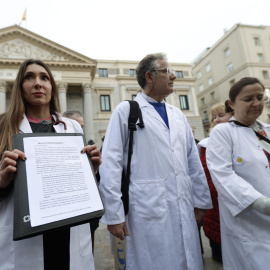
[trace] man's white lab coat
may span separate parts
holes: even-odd
[[[203,269],[201,252],[198,234],[198,229],[194,214],[194,207],[205,209],[212,207],[208,186],[192,133],[191,129],[183,113],[177,108],[165,102],[169,125],[169,129],[154,107],[146,101],[142,95],[138,94],[135,100],[139,103],[145,127],[134,132],[133,153],[131,161],[131,170],[129,192],[129,213],[125,219],[121,196],[121,181],[122,169],[127,167],[128,143],[129,135],[128,130],[129,102],[123,102],[114,110],[107,130],[102,151],[102,158],[103,162],[100,168],[101,181],[100,189],[105,206],[105,214],[101,220],[106,224],[119,224],[126,220],[130,236],[127,237],[126,258],[127,256],[127,270],[162,270],[166,269],[175,270],[183,269],[196,270]]]

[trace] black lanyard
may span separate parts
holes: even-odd
[[[262,140],[266,141],[269,145],[270,144],[270,140],[264,136],[260,134],[254,130],[252,129],[255,133],[257,136],[258,137]],[[231,120],[230,122],[234,122],[236,125],[249,128],[249,127],[235,120]]]

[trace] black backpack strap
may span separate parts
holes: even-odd
[[[128,204],[129,206],[129,191],[130,175],[130,171],[131,157],[133,153],[133,132],[137,130],[136,125],[137,120],[139,119],[139,123],[137,124],[140,128],[144,128],[144,123],[142,118],[142,114],[138,103],[135,101],[128,101],[130,105],[130,110],[128,122],[129,136],[128,160],[127,165],[127,169],[126,174],[123,169],[122,178],[122,183],[121,187],[123,204],[124,204],[125,215],[127,215],[129,209]]]
[[[252,129],[255,133],[257,137],[261,138],[260,139],[265,141],[269,144],[270,144],[270,140],[257,132],[256,131]],[[231,120],[230,122],[234,122],[235,124],[240,126],[249,128],[249,127],[235,120]]]
[[[131,157],[133,153],[133,132],[137,130],[136,125],[137,120],[139,119],[139,121],[138,125],[140,128],[144,128],[144,124],[142,118],[142,114],[139,105],[136,101],[129,101],[130,105],[130,112],[128,122],[128,127],[130,136],[129,141],[128,159],[127,170],[127,175],[126,175],[129,181],[130,169]]]

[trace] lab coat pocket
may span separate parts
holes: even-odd
[[[88,223],[85,224],[77,226],[79,227],[79,238],[80,250],[80,254],[82,257],[86,257],[91,254],[92,250],[92,246],[90,228],[90,224]]]
[[[166,179],[159,179],[155,180],[138,180],[134,181],[134,187],[133,192],[135,211],[139,217],[150,220],[157,219],[161,219],[165,215],[167,206],[166,203],[166,187],[165,183]]]

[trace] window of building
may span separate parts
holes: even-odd
[[[214,100],[216,99],[216,95],[215,92],[211,92],[210,94],[213,101]]]
[[[206,111],[203,112],[204,118],[204,120],[208,120],[208,112]]]
[[[132,100],[136,100],[135,99],[137,95],[132,94],[134,95],[132,95]]]
[[[111,111],[110,98],[110,96],[108,95],[100,95],[100,105],[101,111]]]
[[[228,71],[231,72],[234,70],[234,67],[232,63],[231,63],[227,65]]]
[[[224,53],[226,57],[230,55],[230,49],[228,48],[226,49],[225,49]]]
[[[129,71],[130,77],[135,77],[136,75],[136,70],[134,69],[130,69]]]
[[[207,104],[206,103],[204,96],[202,99],[201,97],[201,104],[203,105]]]
[[[254,42],[255,46],[260,46],[260,39],[258,37],[254,37]]]
[[[99,68],[99,77],[108,77],[108,70],[103,68]]]
[[[197,75],[197,79],[201,78],[202,76],[201,72],[198,72]]]
[[[189,106],[188,99],[187,95],[181,95],[179,96],[180,102],[180,106],[182,110],[189,110]]]
[[[199,86],[199,90],[202,91],[204,90],[204,88],[203,84],[200,84]]]
[[[258,58],[258,62],[263,62],[264,61],[263,56],[263,54],[262,53],[259,53],[257,54]]]
[[[234,85],[235,83],[235,79],[233,79],[228,83],[230,83],[230,87]]]
[[[266,81],[267,80],[269,79],[269,75],[267,70],[263,70],[265,71],[262,71],[263,75],[263,77]]]
[[[213,83],[213,78],[211,76],[208,80],[208,84],[210,87]]]
[[[175,74],[176,78],[183,78],[183,71],[175,71]]]
[[[211,64],[210,63],[206,65],[206,72],[209,72],[211,69]]]

